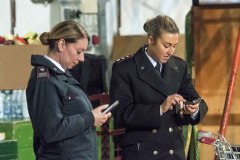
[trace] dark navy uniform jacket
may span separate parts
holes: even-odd
[[[206,103],[202,100],[199,107],[199,112],[196,119],[192,119],[192,117],[188,115],[180,116],[176,113],[176,107],[160,116],[160,106],[168,96],[176,93],[181,95],[186,99],[190,101],[200,97],[199,96],[192,83],[192,81],[188,74],[187,65],[185,61],[173,55],[164,66],[164,70],[163,77],[157,74],[156,70],[151,63],[145,53],[145,48],[143,47],[138,50],[136,54],[124,59],[121,59],[114,63],[112,69],[112,76],[110,90],[111,101],[119,100],[120,104],[113,114],[116,125],[119,128],[123,127],[126,128],[126,132],[119,141],[124,151],[125,150],[138,150],[142,151],[139,157],[134,157],[139,160],[184,160],[184,143],[181,126],[189,124],[194,125],[198,124],[206,114],[208,109]]]
[[[72,160],[97,160],[96,141],[96,134],[94,126],[94,118],[92,112],[92,106],[86,95],[79,86],[79,84],[68,72],[64,72],[59,69],[50,61],[41,55],[32,55],[31,62],[33,67],[26,92],[29,113],[34,131],[34,150],[36,155],[36,159]]]

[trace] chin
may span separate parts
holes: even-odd
[[[70,69],[71,69],[75,66],[71,66],[69,67],[67,68]]]
[[[67,69],[71,69],[75,66],[73,64],[72,66],[68,66]]]
[[[73,64],[69,66],[70,69],[74,68],[77,64],[73,63]]]
[[[161,62],[162,63],[167,63],[168,59],[166,59]]]

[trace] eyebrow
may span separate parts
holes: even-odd
[[[162,42],[163,44],[176,45],[179,43],[180,42],[178,42],[174,44],[169,42]]]

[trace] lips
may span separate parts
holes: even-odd
[[[74,66],[78,64],[80,62],[73,62],[73,64]]]
[[[165,63],[169,60],[170,56],[165,56],[164,55],[163,60]]]
[[[168,60],[170,57],[171,56],[164,56],[164,58]]]

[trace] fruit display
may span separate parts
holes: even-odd
[[[39,38],[37,33],[33,32],[29,32],[27,33],[23,36],[15,35],[7,34],[9,35],[0,36],[0,45],[27,45],[36,44],[40,44]]]

